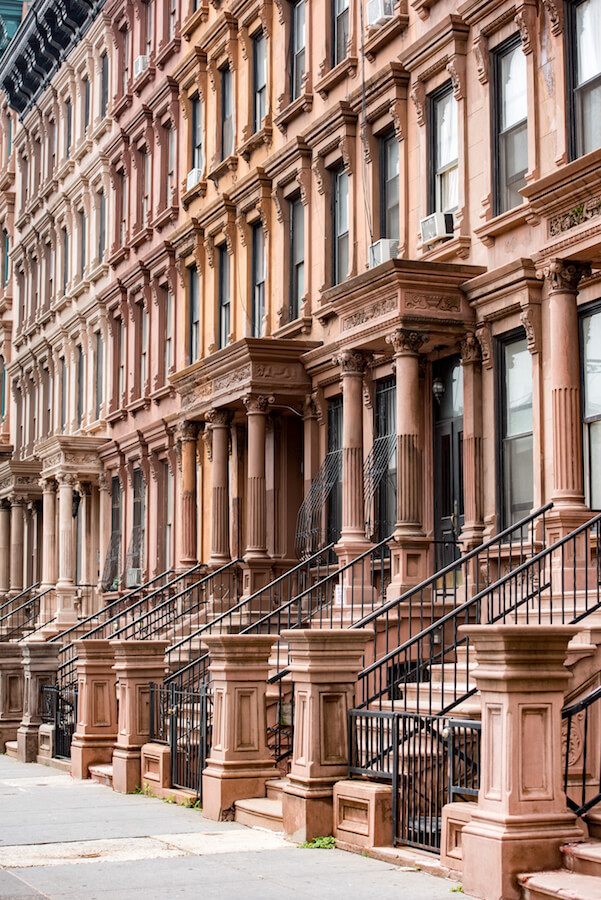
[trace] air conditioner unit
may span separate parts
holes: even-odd
[[[420,224],[422,241],[423,244],[431,244],[438,241],[444,240],[452,236],[454,232],[454,218],[453,213],[446,213],[436,212],[421,220]]]
[[[149,62],[149,57],[146,55],[140,55],[135,59],[134,64],[134,78],[136,78],[142,74],[148,68]]]
[[[129,568],[126,572],[126,577],[125,579],[127,588],[134,588],[140,586],[142,582],[142,568]]]
[[[377,27],[385,24],[391,20],[394,16],[394,0],[368,0],[367,5],[367,27]]]
[[[194,168],[190,170],[187,176],[186,186],[187,190],[191,190],[201,179],[202,175],[202,170],[199,168]]]
[[[381,239],[370,245],[369,250],[369,268],[373,268],[388,260],[395,258],[398,253],[398,241],[389,239]]]

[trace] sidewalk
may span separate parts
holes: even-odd
[[[215,823],[204,820],[199,812],[140,795],[119,795],[96,783],[75,781],[64,773],[38,765],[24,765],[0,755],[0,900],[32,900],[36,898],[90,900],[170,900],[174,898],[267,900],[318,897],[322,900],[353,900],[376,897],[380,900],[451,900],[453,883],[421,872],[403,870],[386,863],[337,850],[302,850],[285,842],[281,836],[230,823]]]

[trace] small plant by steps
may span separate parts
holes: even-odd
[[[336,848],[336,839],[331,835],[326,836],[320,836],[309,842],[307,841],[298,846],[302,849],[325,849],[327,850]]]

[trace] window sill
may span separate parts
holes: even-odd
[[[357,70],[358,60],[356,56],[348,56],[328,72],[315,84],[315,89],[320,95],[322,99],[326,100],[329,92],[338,84],[348,77],[355,77]]]
[[[0,190],[4,191],[9,189],[14,183],[15,177],[13,172],[7,167],[0,170]]]
[[[136,78],[133,83],[133,90],[136,95],[139,96],[145,87],[155,79],[156,69],[154,63],[148,65],[145,71]]]
[[[33,215],[38,209],[41,205],[42,201],[41,191],[41,187],[39,184],[34,190],[34,194],[27,206],[26,210],[29,215]]]
[[[122,246],[114,246],[113,250],[111,254],[108,258],[108,262],[110,266],[116,267],[116,265],[124,259],[128,258],[130,250],[128,245],[124,245]]]
[[[134,233],[130,241],[131,247],[136,247],[138,246],[147,240],[150,240],[152,236],[152,228],[148,226]]]
[[[143,395],[145,396],[139,397],[132,401],[125,407],[125,411],[130,414],[134,415],[141,410],[150,407],[150,397]]]
[[[274,119],[274,123],[281,132],[285,134],[288,124],[303,113],[308,112],[312,109],[313,101],[313,95],[310,91],[302,94],[283,108]]]
[[[262,145],[270,146],[272,141],[272,129],[270,116],[268,115],[263,119],[262,128],[256,132],[252,133],[238,148],[237,152],[247,163],[253,151]]]
[[[18,230],[21,230],[28,224],[30,217],[28,214],[26,209],[23,209],[19,215],[14,219],[14,224]]]
[[[397,8],[391,21],[385,25],[374,28],[369,28],[367,32],[368,36],[364,47],[367,59],[371,62],[375,60],[378,52],[387,45],[404,30],[408,27],[409,17],[406,12],[400,12],[401,7],[406,10],[406,3],[401,0],[396,4]]]
[[[173,387],[168,384],[156,389],[149,395],[151,400],[155,403],[159,403],[161,400],[175,395],[175,391]]]
[[[100,279],[108,274],[109,268],[108,264],[105,262],[101,262],[95,261],[95,264],[89,274],[89,282],[94,283]]]
[[[178,209],[178,205],[171,205],[160,211],[152,222],[152,227],[160,231],[166,225],[177,218]]]
[[[310,333],[312,322],[312,318],[307,316],[302,316],[281,326],[273,332],[273,337],[276,338],[293,337]]]
[[[180,49],[181,41],[180,37],[176,35],[174,38],[165,43],[160,44],[159,51],[156,57],[156,65],[161,70],[170,57]]]
[[[193,32],[208,16],[208,4],[203,4],[182,23],[181,28],[181,34],[186,41],[190,41]]]
[[[203,197],[206,195],[207,183],[205,178],[201,178],[190,190],[183,191],[181,195],[181,202],[184,208],[187,209],[192,200],[198,197]]]
[[[209,178],[217,185],[218,180],[228,171],[236,171],[238,164],[238,158],[234,155],[230,155],[220,162],[209,172],[207,177]]]
[[[38,314],[37,319],[38,326],[39,325],[41,329],[48,321],[52,320],[54,314],[53,313],[50,307],[43,308]]]
[[[63,180],[70,173],[74,170],[75,164],[72,158],[68,158],[63,161],[58,168],[56,172],[56,177],[59,182]]]
[[[417,13],[420,19],[424,20],[424,21],[428,19],[430,14],[430,10],[438,0],[412,0],[411,6]]]
[[[89,289],[90,284],[85,275],[78,279],[74,286],[72,290],[72,296],[77,297],[84,293],[85,291]]]
[[[56,178],[51,175],[48,179],[43,185],[41,189],[41,194],[44,200],[47,200],[49,196],[57,190],[58,186],[58,182]]]
[[[125,408],[121,407],[110,412],[106,417],[106,422],[110,424],[117,422],[120,418],[125,418],[127,414]]]
[[[123,95],[114,104],[111,113],[114,119],[118,120],[126,109],[132,104],[133,100],[132,93],[129,91]]]
[[[443,241],[431,249],[430,245],[426,245],[425,250],[422,246],[422,259],[430,261],[447,261],[457,257],[464,259],[469,257],[471,250],[471,238],[467,236],[458,235],[447,241]]]
[[[73,158],[79,162],[92,148],[92,141],[83,136],[81,141],[75,146],[73,153]]]
[[[93,129],[91,133],[92,140],[97,141],[100,139],[105,132],[110,131],[111,123],[111,118],[107,115],[102,119],[98,119],[95,121]]]
[[[529,222],[534,224],[537,220],[532,211],[529,203],[525,203],[506,212],[492,218],[483,225],[474,229],[474,235],[488,247],[493,247],[496,237],[503,234],[512,229]]]

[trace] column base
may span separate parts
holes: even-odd
[[[116,738],[92,740],[86,739],[79,739],[74,735],[71,746],[71,776],[81,780],[89,778],[89,766],[103,764],[110,764],[113,758],[114,744]]]
[[[554,506],[546,515],[546,542],[547,546],[566,536],[592,518],[591,510],[581,502],[554,500]]]
[[[141,748],[133,750],[128,750],[123,748],[115,747],[112,755],[113,777],[112,785],[114,791],[121,793],[131,793],[137,788],[141,787]]]
[[[422,535],[408,535],[398,534],[390,544],[391,556],[391,581],[387,589],[386,600],[390,601],[398,598],[407,591],[415,587],[432,574],[428,565],[428,553],[432,543]]]
[[[75,607],[76,589],[74,585],[61,586],[59,582],[56,588],[56,608],[57,610],[55,620],[50,624],[54,627],[59,627],[59,631],[63,630],[77,623],[78,619]]]
[[[242,571],[242,598],[248,597],[265,587],[273,580],[273,570],[270,558],[266,556],[257,558],[245,556]]]
[[[235,764],[231,767],[224,764],[209,764],[202,774],[203,817],[215,821],[233,820],[235,801],[266,796],[266,781],[279,777],[279,773],[269,759],[255,763]]]
[[[560,850],[561,844],[582,840],[583,834],[576,824],[576,818],[572,813],[531,816],[518,816],[500,820],[483,817],[474,810],[472,821],[464,827],[462,835],[463,876],[462,881],[465,892],[483,900],[519,900],[521,893],[516,876],[521,873],[557,869],[563,864]]]
[[[17,758],[19,762],[27,763],[36,762],[38,754],[38,735],[39,725],[20,725],[17,731]]]
[[[288,784],[282,797],[283,825],[286,839],[298,843],[315,840],[315,838],[332,834],[334,825],[333,786],[313,788],[296,784]]]

